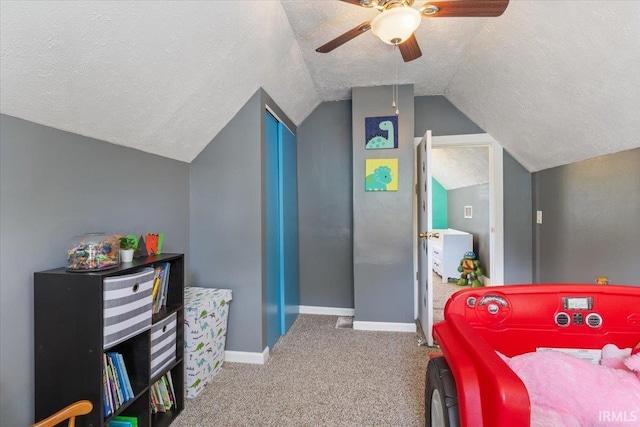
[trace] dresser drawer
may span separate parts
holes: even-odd
[[[434,262],[437,260],[439,260],[438,261],[442,259],[442,254],[441,256],[442,251],[441,247],[438,247],[436,246],[432,248],[432,254]]]
[[[149,328],[152,320],[152,290],[154,274],[154,269],[146,268],[142,271],[133,274],[106,278],[103,281],[103,320],[104,324],[103,337],[103,347],[106,348],[119,343]]]
[[[438,275],[442,276],[442,265],[441,261],[433,259],[433,269]]]
[[[151,329],[151,379],[160,373],[176,359],[177,312],[167,318],[153,325]]]

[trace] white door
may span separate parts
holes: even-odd
[[[417,148],[418,219],[418,262],[418,312],[420,323],[426,338],[427,345],[433,346],[432,330],[433,322],[433,277],[431,272],[432,258],[429,239],[432,228],[432,208],[429,197],[431,193],[432,180],[431,176],[431,131],[427,131]]]

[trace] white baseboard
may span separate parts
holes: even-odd
[[[486,287],[491,286],[491,281],[489,277],[482,275],[480,278],[481,283]]]
[[[269,347],[267,346],[262,353],[254,352],[233,351],[225,350],[225,361],[235,363],[239,363],[256,364],[263,365],[268,361],[269,357]]]
[[[353,321],[353,329],[356,330],[381,331],[408,332],[416,332],[416,324],[414,323],[381,322],[365,321]]]
[[[299,308],[299,314],[317,314],[324,315],[347,316],[355,316],[355,309],[351,308],[322,307],[318,306],[305,306],[301,305]]]

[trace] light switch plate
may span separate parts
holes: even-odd
[[[537,211],[536,219],[536,223],[538,224],[542,224],[542,211],[540,210]]]

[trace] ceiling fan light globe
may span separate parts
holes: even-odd
[[[384,42],[391,45],[399,44],[407,40],[419,26],[421,21],[421,17],[420,12],[410,7],[397,7],[385,10],[375,17],[371,24],[371,31]]]

